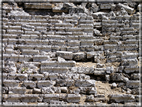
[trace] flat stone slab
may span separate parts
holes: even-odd
[[[65,59],[72,59],[73,57],[73,53],[72,52],[62,51],[58,51],[56,52],[57,56],[63,57]]]

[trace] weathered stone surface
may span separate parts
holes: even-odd
[[[75,86],[80,87],[86,87],[95,86],[95,80],[78,80],[75,82]]]
[[[43,81],[38,81],[37,84],[38,88],[45,87],[47,87],[55,85],[56,82],[54,81],[45,80]]]
[[[41,78],[45,77],[41,74],[29,74],[29,80],[41,80]]]
[[[53,100],[54,101],[58,101],[59,99],[59,94],[45,94],[43,98],[43,102],[48,102],[48,103]]]
[[[138,88],[140,84],[140,81],[129,81],[131,80],[127,81],[126,86],[129,88]]]
[[[125,102],[131,102],[135,101],[135,97],[133,95],[119,94],[120,95],[115,94],[113,95],[109,95],[110,100],[116,102],[116,103]]]
[[[134,9],[126,5],[124,5],[120,3],[119,2],[118,6],[122,7],[130,14],[132,14],[134,11]]]
[[[70,103],[76,103],[80,102],[80,100],[81,96],[79,95],[72,94],[68,94],[67,97],[67,101]]]
[[[73,59],[77,61],[80,60],[84,60],[86,56],[84,52],[77,52],[79,53],[74,53],[73,55]]]
[[[140,86],[140,78],[139,70],[141,58],[139,56],[140,44],[139,37],[140,30],[139,23],[141,14],[140,9],[141,6],[138,0],[127,1],[123,0],[110,1],[100,0],[85,0],[85,2],[80,1],[76,2],[71,0],[67,3],[59,1],[55,2],[52,1],[48,3],[28,3],[17,2],[11,1],[2,3],[2,37],[2,51],[2,66],[0,63],[3,73],[2,89],[3,99],[2,97],[3,104],[10,106],[21,106],[22,104],[28,106],[61,106],[65,104],[72,106],[138,106]],[[118,89],[119,94],[115,94],[106,96],[109,92],[115,93]],[[99,80],[100,82],[95,83],[95,79]],[[100,85],[101,81],[103,82],[104,86]],[[107,83],[104,82],[105,79]]]
[[[9,91],[13,93],[14,94],[25,94],[26,90],[26,88],[24,87],[9,87]]]
[[[4,80],[3,82],[4,86],[9,87],[17,87],[18,86],[20,81],[16,80]]]
[[[26,86],[28,88],[35,88],[36,87],[36,83],[32,81],[25,81],[23,82],[24,86]]]
[[[21,100],[23,102],[37,102],[38,98],[39,99],[38,95],[34,95],[33,94],[29,95],[21,95],[20,101]]]
[[[58,51],[56,52],[57,56],[63,57],[65,59],[72,59],[73,57],[73,53],[72,52],[62,51]]]

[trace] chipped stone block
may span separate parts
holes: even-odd
[[[49,73],[48,77],[49,77],[50,80],[54,80],[58,79],[58,73]]]
[[[125,66],[134,66],[138,64],[138,60],[136,58],[134,59],[123,59],[122,61],[122,65]]]
[[[43,102],[48,102],[48,104],[51,100],[54,101],[58,101],[59,99],[59,94],[45,94],[43,98]]]
[[[67,93],[68,92],[68,88],[66,87],[60,87],[61,89],[62,94],[63,93]]]
[[[41,64],[42,67],[58,67],[58,63],[55,61],[42,61]]]
[[[94,100],[94,96],[92,95],[90,95],[86,97],[86,102],[93,102]]]
[[[65,44],[65,41],[63,40],[49,40],[49,44],[52,45],[56,45],[61,46]]]
[[[136,81],[132,80],[131,81],[127,81],[126,86],[129,88],[138,88],[140,84],[140,81]]]
[[[92,24],[93,22],[93,20],[81,20],[80,19],[79,24]]]
[[[105,75],[105,69],[103,68],[95,68],[94,73],[94,75]]]
[[[68,42],[68,46],[72,46],[70,47],[76,46],[80,46],[80,41],[76,40],[71,40],[69,41]],[[74,37],[73,36],[73,38],[74,38]]]
[[[83,40],[85,41],[81,40],[81,46],[85,45],[92,46],[94,45],[94,40]]]
[[[76,80],[75,85],[75,86],[80,87],[86,87],[95,86],[95,80]]]
[[[123,82],[130,80],[128,78],[123,76],[123,75],[119,73],[115,73],[111,75],[111,79],[114,81],[125,81]]]
[[[9,29],[21,30],[21,26],[9,26]]]
[[[131,78],[135,80],[139,80],[140,78],[140,73],[133,73],[132,75],[131,73]]]
[[[124,69],[125,74],[126,73],[130,73],[139,72],[139,67],[137,66],[126,66]]]
[[[27,80],[28,76],[27,74],[16,74],[16,78],[21,81]]]
[[[100,9],[111,9],[111,4],[107,3],[107,4],[102,3],[101,5],[100,3]]]
[[[42,81],[38,81],[37,84],[38,89],[39,88],[43,87],[47,87],[55,85],[55,83],[57,82],[48,80],[44,80]]]
[[[12,49],[7,49],[5,50],[6,54],[13,54],[14,52],[14,50]]]
[[[41,89],[35,88],[33,90],[33,94],[41,94]]]
[[[124,59],[133,59],[138,57],[138,53],[137,53],[126,52],[122,54],[121,58]]]
[[[71,70],[71,72],[82,74],[93,74],[94,72],[94,67],[72,67]]]
[[[51,94],[57,93],[61,93],[61,91],[60,87],[42,87],[42,93],[45,94],[50,94],[53,93]]]
[[[21,95],[7,95],[9,96],[5,96],[3,97],[4,101],[9,102],[20,102]]]
[[[29,74],[29,80],[40,80],[44,77],[43,74]]]
[[[16,74],[9,74],[7,78],[10,80],[12,80],[16,79]]]
[[[28,88],[35,88],[36,87],[36,83],[32,81],[24,81],[23,84],[25,86]]]
[[[6,80],[8,76],[7,73],[2,73],[3,77],[3,80]]]
[[[23,102],[37,102],[39,98],[38,95],[34,94],[28,94],[30,95],[26,94],[28,95],[21,95],[20,101],[21,100]]]
[[[80,102],[81,96],[79,95],[72,94],[68,94],[67,97],[67,101],[70,103],[76,103]]]
[[[33,58],[34,63],[35,62],[44,61],[48,60],[49,57],[46,55],[34,55]]]
[[[4,80],[3,82],[4,86],[9,87],[17,87],[19,85],[19,81],[17,80]]]
[[[21,30],[14,30],[8,29],[7,32],[9,34],[22,34],[24,32]]]
[[[79,46],[75,46],[73,47],[67,47],[67,51],[72,52],[78,52],[79,50]]]
[[[130,14],[132,14],[134,11],[134,9],[126,5],[119,3],[118,6],[122,7]]]
[[[76,63],[75,61],[65,61],[63,62],[58,62],[58,67],[73,67],[77,64]]]
[[[95,57],[93,56],[97,54],[96,52],[87,52],[87,59]]]
[[[9,60],[12,61],[13,61],[17,62],[19,57],[18,55],[13,54],[11,55]]]
[[[95,87],[90,87],[89,90],[89,94],[93,94],[95,97],[97,95],[97,91]]]
[[[73,53],[72,52],[62,51],[58,51],[56,52],[57,56],[63,57],[65,59],[72,59],[73,57]]]
[[[73,59],[78,61],[79,60],[84,60],[86,56],[87,55],[83,52],[79,52],[77,53],[73,53]]]
[[[117,95],[118,94],[112,94],[114,95],[109,95],[110,100],[116,102],[116,103],[125,102],[131,102],[135,101],[135,97],[132,95],[121,94]]]
[[[22,50],[22,55],[34,55],[39,54],[39,50],[24,50],[26,49]]]
[[[9,91],[10,91],[14,94],[25,94],[26,90],[26,88],[24,87],[9,87]]]
[[[88,40],[93,39],[93,36],[91,35],[82,35],[80,36],[79,34],[78,39],[81,40]]]
[[[69,87],[74,85],[74,80],[64,79],[66,80],[62,79],[57,79],[57,85],[62,86],[60,87],[65,86]]]
[[[62,73],[65,73],[69,71],[69,68],[67,67],[53,67],[52,70],[53,73],[60,73],[58,74]]]

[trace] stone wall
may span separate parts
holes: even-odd
[[[38,106],[55,104],[56,105],[69,105],[76,106],[74,105],[99,106],[138,106],[140,98],[140,79],[141,75],[139,71],[141,66],[140,59],[139,33],[140,29],[140,19],[141,12],[139,12],[141,5],[138,1],[132,2],[101,2],[97,1],[91,2],[71,2],[63,3],[59,2],[39,3],[17,2],[3,2],[2,13],[2,25],[3,29],[2,42],[3,67],[2,71],[3,77],[2,87],[3,101],[2,99],[4,105],[30,105],[34,104]],[[105,84],[109,84],[110,91],[119,89],[119,93],[114,93],[106,95],[100,94],[97,86],[98,80]],[[76,66],[81,63],[85,63],[89,65],[86,66]],[[91,61],[92,67],[87,63]]]

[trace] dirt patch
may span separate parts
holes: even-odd
[[[122,93],[121,88],[117,88],[111,89],[111,84],[105,82],[104,84],[102,81],[96,81],[95,86],[96,86],[97,94],[99,94],[104,95],[106,99],[108,99],[108,95],[111,94],[124,94],[126,93]]]

